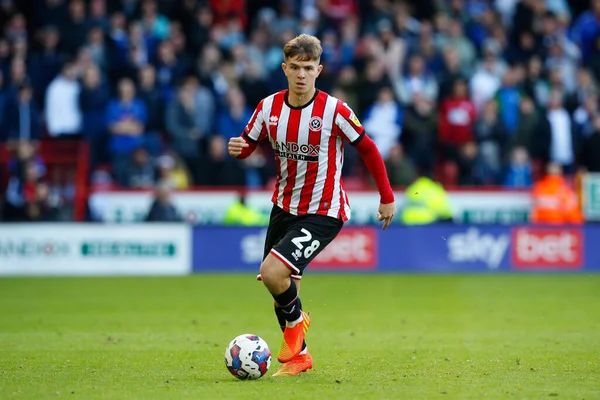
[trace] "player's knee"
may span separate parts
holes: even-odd
[[[289,269],[273,256],[269,255],[262,263],[260,269],[261,278],[263,283],[271,293],[279,293],[285,291],[289,285],[290,275]]]

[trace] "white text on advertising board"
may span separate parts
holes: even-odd
[[[464,233],[459,233],[449,236],[447,240],[448,244],[448,257],[451,262],[484,262],[491,269],[495,269],[499,267],[506,253],[510,243],[510,235],[503,235],[481,234],[477,228],[470,228]]]

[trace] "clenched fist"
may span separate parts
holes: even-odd
[[[232,138],[231,138],[228,144],[228,152],[231,157],[237,158],[241,153],[243,149],[249,146],[249,144],[241,137],[234,137]]]

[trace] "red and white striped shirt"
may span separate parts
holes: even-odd
[[[348,105],[322,91],[317,91],[313,99],[303,107],[291,107],[287,101],[287,89],[267,97],[260,102],[244,131],[243,136],[247,141],[254,143],[268,139],[275,153],[278,177],[272,200],[274,204],[293,215],[316,214],[325,215],[347,221],[350,217],[350,204],[341,177],[345,140],[351,143],[358,141],[364,133],[364,129]]]

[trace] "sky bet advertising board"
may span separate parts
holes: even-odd
[[[435,225],[413,227],[393,226],[384,231],[372,226],[345,226],[338,236],[309,266],[310,271],[327,271],[436,272],[440,273],[463,272],[486,273],[495,272],[600,271],[600,226],[575,227],[529,226],[482,226]],[[193,270],[197,272],[240,271],[257,272],[262,259],[266,229],[247,228],[205,227],[195,229],[193,240]]]

